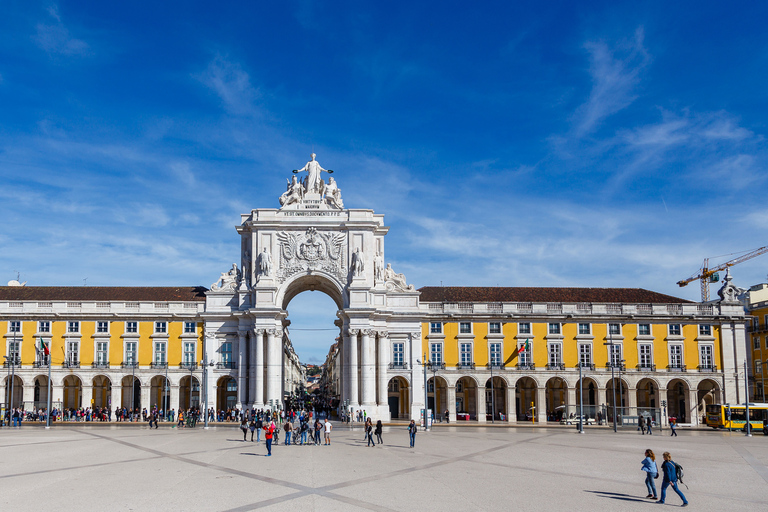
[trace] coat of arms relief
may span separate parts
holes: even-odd
[[[282,282],[286,279],[298,273],[307,273],[313,271],[323,271],[337,277],[340,281],[344,281],[346,275],[344,247],[346,243],[346,234],[330,232],[326,233],[319,232],[312,227],[303,232],[281,232],[276,235],[280,245],[280,264],[277,273],[278,282]]]

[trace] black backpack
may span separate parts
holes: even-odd
[[[683,481],[684,473],[683,467],[677,463],[673,461],[672,460],[673,465],[674,465],[678,481],[682,484],[686,486],[686,490],[688,488],[687,484]]]

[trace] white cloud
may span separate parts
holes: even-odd
[[[633,39],[611,47],[603,41],[589,42],[584,45],[590,56],[590,72],[593,83],[589,99],[576,112],[574,116],[576,137],[581,137],[590,133],[597,129],[603,120],[630,105],[636,98],[635,90],[640,80],[640,74],[650,61],[650,57],[643,45],[644,32],[641,26],[636,31]]]
[[[251,85],[250,76],[237,63],[231,62],[219,55],[210,62],[206,71],[195,77],[216,93],[222,101],[224,107],[230,114],[243,116],[254,115],[256,111],[253,101],[259,97],[259,91]]]
[[[58,6],[52,6],[47,9],[49,15],[56,21],[52,23],[38,23],[36,27],[36,34],[33,39],[41,49],[52,55],[75,56],[84,56],[89,54],[90,48],[88,44],[83,40],[72,37],[69,30],[65,27],[58,12]]]

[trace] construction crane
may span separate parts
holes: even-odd
[[[705,302],[709,301],[709,283],[720,281],[718,272],[745,261],[768,252],[768,245],[760,248],[756,249],[736,258],[709,269],[709,258],[705,258],[701,268],[697,273],[686,279],[676,282],[680,287],[684,287],[694,280],[700,280],[701,288],[701,301]]]

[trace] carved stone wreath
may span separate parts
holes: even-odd
[[[345,280],[346,270],[343,265],[345,257],[346,234],[330,232],[326,233],[319,232],[312,227],[305,232],[281,232],[276,235],[280,245],[280,263],[277,272],[277,280],[281,282],[299,273],[307,273],[313,271],[323,271],[336,277],[341,281]]]

